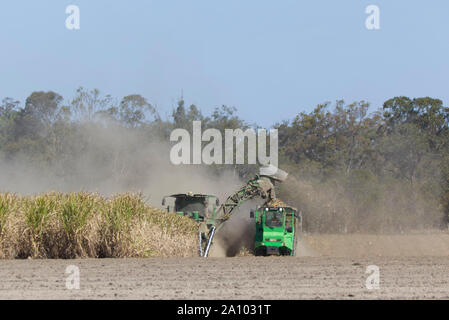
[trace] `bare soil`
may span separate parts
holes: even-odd
[[[332,235],[308,236],[303,239],[303,254],[299,257],[271,257],[195,258],[104,259],[54,260],[0,260],[0,299],[228,299],[449,299],[449,248],[444,244],[449,238],[445,233],[438,234],[383,237],[366,235],[336,236]],[[66,289],[67,265],[77,265],[80,271],[80,289]],[[377,265],[380,271],[380,288],[368,290],[365,283],[369,274],[365,273],[368,265]]]

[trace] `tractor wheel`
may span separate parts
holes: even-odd
[[[267,254],[267,252],[266,247],[262,247],[264,246],[255,248],[255,256],[266,256]]]

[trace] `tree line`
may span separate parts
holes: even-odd
[[[429,97],[413,98],[399,96],[387,100],[377,109],[370,113],[370,103],[363,101],[347,104],[343,100],[318,105],[310,112],[300,112],[295,117],[272,125],[279,131],[279,166],[289,172],[294,179],[281,187],[279,195],[309,213],[305,222],[310,230],[346,232],[368,230],[411,229],[415,227],[440,227],[446,225],[449,209],[449,110],[441,100]],[[0,158],[9,161],[21,160],[38,166],[60,169],[60,175],[70,175],[69,166],[87,150],[90,141],[89,128],[117,128],[152,140],[169,141],[170,132],[176,128],[191,129],[193,120],[201,120],[203,128],[229,129],[259,127],[254,123],[249,123],[238,116],[236,108],[223,105],[214,109],[210,115],[204,115],[196,105],[188,105],[180,98],[169,117],[162,118],[157,108],[141,95],[133,94],[118,99],[94,89],[79,88],[72,100],[67,102],[56,92],[33,91],[23,103],[7,96],[0,102]],[[245,180],[257,171],[253,166],[235,165],[233,173]],[[229,168],[225,164],[211,168],[216,174]],[[111,162],[115,157],[101,155],[98,161]]]

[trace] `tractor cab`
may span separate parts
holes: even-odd
[[[287,206],[276,207],[262,206],[255,211],[251,211],[250,216],[255,219],[256,224],[255,241],[254,251],[255,255],[295,255],[296,248],[296,244],[299,239],[300,234],[302,230],[302,220],[300,212],[295,208]]]
[[[162,201],[162,205],[167,207],[167,212],[174,212],[181,216],[187,216],[193,219],[197,222],[208,222],[215,219],[215,214],[219,205],[219,201],[217,197],[213,195],[186,193],[188,194],[175,194],[164,197]],[[166,206],[167,202],[167,198],[173,198],[174,200],[172,206],[168,205]]]

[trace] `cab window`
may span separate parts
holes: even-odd
[[[199,197],[180,197],[175,200],[175,209],[176,211],[189,212],[198,211],[198,212],[200,216],[204,216],[205,212],[205,207],[206,207],[204,199]]]
[[[283,225],[283,215],[281,212],[275,211],[268,211],[265,215],[265,225],[269,227],[282,227]]]
[[[292,214],[293,213],[289,212],[287,213],[286,214],[286,228],[290,228],[289,227],[293,228],[293,219]]]

